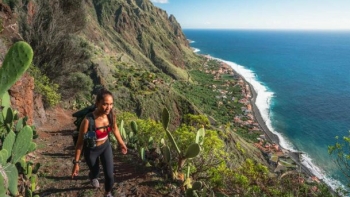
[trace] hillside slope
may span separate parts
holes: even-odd
[[[192,52],[179,24],[173,16],[168,16],[166,12],[156,7],[148,0],[111,0],[107,1],[97,0],[73,0],[68,2],[64,1],[45,1],[29,0],[19,13],[20,19],[20,32],[24,39],[32,45],[35,54],[34,65],[38,68],[55,83],[59,85],[59,90],[64,101],[75,101],[82,102],[91,101],[91,95],[95,89],[103,86],[114,92],[117,101],[116,105],[119,110],[135,112],[139,117],[149,117],[159,119],[160,109],[168,106],[174,118],[174,124],[179,124],[181,120],[181,114],[192,113],[198,113],[198,109],[175,91],[172,91],[171,84],[173,80],[191,81],[187,69],[200,64],[201,58]]]

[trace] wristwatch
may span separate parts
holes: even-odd
[[[80,160],[76,161],[74,158],[72,162],[73,162],[73,164],[81,163],[80,162]]]

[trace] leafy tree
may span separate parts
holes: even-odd
[[[328,151],[334,160],[334,161],[339,167],[343,174],[345,175],[349,182],[350,183],[350,132],[349,132],[348,136],[345,136],[340,140],[338,136],[336,137],[337,141],[334,145],[328,146]],[[350,184],[347,185],[350,187]]]

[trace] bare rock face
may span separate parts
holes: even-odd
[[[34,120],[33,125],[38,126],[40,126],[46,123],[47,121],[47,115],[45,110],[44,107],[42,100],[42,95],[34,93],[33,101],[34,107],[33,105],[34,110],[33,119]]]
[[[31,125],[40,126],[46,122],[46,115],[42,101],[41,96],[34,93],[34,78],[28,74],[24,74],[11,88],[9,92],[11,97],[11,104],[13,108],[19,112],[19,117],[23,117],[27,116],[28,118],[27,123]]]
[[[32,125],[33,121],[33,112],[34,114],[33,105],[33,98],[34,82],[34,78],[33,78],[27,74],[25,74],[12,86],[9,92],[11,97],[11,104],[13,108],[19,112],[20,117],[28,116],[28,120],[27,123]]]
[[[10,88],[9,93],[11,97],[11,102],[12,108],[18,111],[20,117],[28,117],[27,123],[30,125],[40,126],[42,124],[46,122],[46,116],[42,101],[41,96],[34,93],[34,78],[26,73]],[[3,4],[0,0],[0,19],[2,22],[3,28],[0,34],[0,68],[4,60],[6,54],[10,45],[17,40],[21,40],[21,36],[19,36],[18,32],[18,28],[16,20],[11,10],[7,5]],[[29,1],[28,6],[28,21],[31,22],[34,12],[33,1]]]

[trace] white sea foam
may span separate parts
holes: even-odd
[[[305,152],[302,156],[302,161],[301,163],[312,172],[315,176],[321,180],[322,180],[330,187],[335,191],[336,190],[339,188],[346,189],[344,185],[339,181],[332,178],[326,175],[326,173],[312,162],[312,160],[308,154],[306,153]]]
[[[190,44],[195,43],[195,41],[188,39],[186,40],[188,40]]]
[[[201,49],[195,48],[192,47],[193,51],[196,53],[198,53],[200,50]]]
[[[285,149],[292,151],[299,151],[294,148],[291,142],[290,142],[280,133],[276,131],[273,127],[271,122],[270,109],[271,100],[274,96],[274,93],[268,90],[267,87],[257,80],[256,75],[253,71],[246,68],[233,62],[223,60],[218,58],[214,58],[227,64],[230,66],[239,74],[250,84],[251,84],[255,91],[257,95],[256,101],[255,103],[259,111],[261,116],[269,130],[273,133],[278,136],[281,146]],[[333,179],[326,175],[323,170],[322,170],[313,163],[311,158],[306,154],[302,154],[302,164],[307,168],[317,177],[322,180],[334,190],[340,187],[345,188],[339,181]]]
[[[280,145],[284,148],[292,151],[296,151],[293,147],[293,145],[284,138],[281,134],[274,130],[272,126],[270,114],[270,109],[271,99],[273,98],[274,94],[274,93],[270,91],[260,82],[256,79],[256,74],[252,71],[244,67],[233,62],[227,61],[221,59],[215,58],[216,59],[220,61],[224,62],[230,66],[239,74],[250,84],[251,84],[257,94],[257,97],[255,103],[259,111],[261,116],[269,130],[279,137],[280,143]]]

